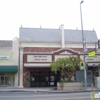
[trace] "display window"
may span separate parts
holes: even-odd
[[[14,75],[12,74],[0,74],[0,86],[13,86],[14,84]]]

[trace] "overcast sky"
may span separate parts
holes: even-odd
[[[19,37],[19,29],[21,26],[22,24],[22,27],[33,28],[40,28],[40,26],[43,28],[53,28],[58,29],[61,24],[64,24],[64,29],[76,29],[76,28],[80,30],[81,28],[80,11],[80,4],[81,0],[0,0],[0,40],[11,40],[15,37]],[[84,0],[84,2],[81,6],[82,6],[83,27],[84,30],[93,30],[93,27],[96,32],[99,40],[100,38],[100,10],[100,0]]]

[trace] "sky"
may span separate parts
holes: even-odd
[[[11,40],[15,37],[19,37],[19,29],[22,25],[23,28],[40,28],[41,25],[41,28],[49,28],[58,29],[61,24],[65,25],[64,26],[64,29],[76,29],[81,30],[81,25],[80,8],[80,4],[81,0],[0,0],[0,40]],[[97,34],[98,39],[100,39],[100,16],[99,12],[100,8],[100,0],[83,0],[85,1],[81,4],[82,12],[83,30],[95,30]]]

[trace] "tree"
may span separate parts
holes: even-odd
[[[51,70],[56,73],[59,71],[62,73],[63,81],[64,79],[64,75],[67,75],[68,79],[67,81],[71,81],[72,76],[77,72],[75,71],[80,69],[80,62],[83,61],[78,58],[79,57],[69,56],[71,57],[61,58],[57,59],[57,60],[52,62],[50,66],[51,66]]]

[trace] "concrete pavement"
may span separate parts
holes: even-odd
[[[81,90],[68,90],[70,91],[66,90],[57,90],[56,87],[39,87],[35,88],[37,87],[31,88],[22,88],[8,87],[0,87],[0,92],[41,92],[54,93],[72,93],[76,92],[74,93],[79,92],[92,92],[91,88],[89,87],[86,88],[88,89],[84,89],[84,88]],[[100,89],[93,88],[95,89],[92,91],[100,91]]]

